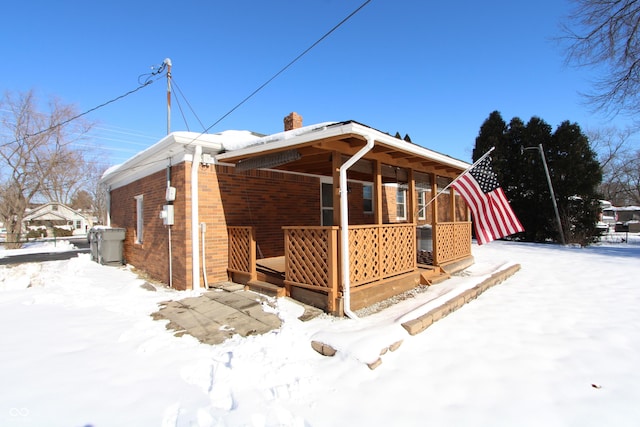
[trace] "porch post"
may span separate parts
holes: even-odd
[[[382,181],[381,162],[376,159],[373,162],[373,196],[374,221],[376,225],[381,225],[383,221],[382,208],[383,205],[382,200],[383,195],[382,192]]]
[[[455,194],[455,190],[452,185],[449,190],[450,192],[450,213],[452,220],[452,222],[457,222],[456,219],[456,211]]]
[[[410,168],[408,171],[408,179],[407,202],[407,223],[415,223],[416,221],[415,216],[417,211],[416,206],[415,187],[415,183],[414,170]]]
[[[437,238],[439,230],[438,223],[438,198],[436,197],[431,204],[432,216],[432,261],[434,265],[438,265],[438,260],[439,256],[437,246]],[[432,173],[431,185],[432,189],[431,190],[434,195],[438,193],[437,178],[437,173]]]
[[[340,175],[340,168],[342,165],[342,158],[341,154],[337,151],[332,151],[332,181],[333,203],[333,225],[338,227],[341,223],[340,218],[341,218],[340,209],[340,193],[339,189]]]

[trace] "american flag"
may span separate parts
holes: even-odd
[[[484,244],[509,235],[524,231],[524,229],[511,208],[505,195],[497,180],[496,176],[491,167],[491,157],[487,157],[467,171],[451,184],[463,198],[471,210],[475,222],[476,236],[479,244]]]

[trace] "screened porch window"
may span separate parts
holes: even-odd
[[[372,213],[373,211],[373,186],[369,184],[363,184],[363,209],[364,213]]]
[[[397,189],[396,198],[397,220],[404,220],[407,218],[406,211],[406,189],[399,187]]]
[[[422,190],[418,191],[417,195],[418,215],[418,219],[423,220],[427,219],[426,218],[426,191]]]

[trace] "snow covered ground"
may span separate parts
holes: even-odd
[[[150,318],[160,301],[194,296],[194,292],[180,292],[162,288],[154,292],[140,287],[144,282],[125,268],[102,266],[90,261],[88,253],[68,260],[0,268],[0,426],[172,426],[489,426],[640,426],[640,237],[631,235],[628,243],[611,242],[588,248],[497,242],[472,248],[477,262],[468,272],[377,314],[360,320],[340,319],[324,316],[305,323],[297,320],[303,309],[286,299],[277,300],[277,310],[284,321],[282,328],[265,335],[232,339],[219,346],[207,346],[188,336],[174,337],[163,323]],[[398,321],[406,312],[424,310],[438,294],[474,285],[496,268],[519,262],[521,271],[415,337],[404,333]],[[399,350],[384,355],[382,365],[372,371],[364,363],[383,341],[397,337],[405,339]],[[342,349],[333,358],[318,355],[309,344],[317,336],[330,341]]]

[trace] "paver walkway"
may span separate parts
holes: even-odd
[[[197,297],[186,298],[178,301],[170,301],[163,303],[160,310],[152,314],[154,319],[165,319],[169,320],[168,328],[176,330],[176,335],[180,336],[187,333],[204,343],[211,344],[219,344],[236,334],[243,336],[262,334],[266,333],[281,326],[281,320],[276,314],[265,312],[262,305],[268,303],[268,299],[251,291],[228,292],[223,290],[214,290]]]

